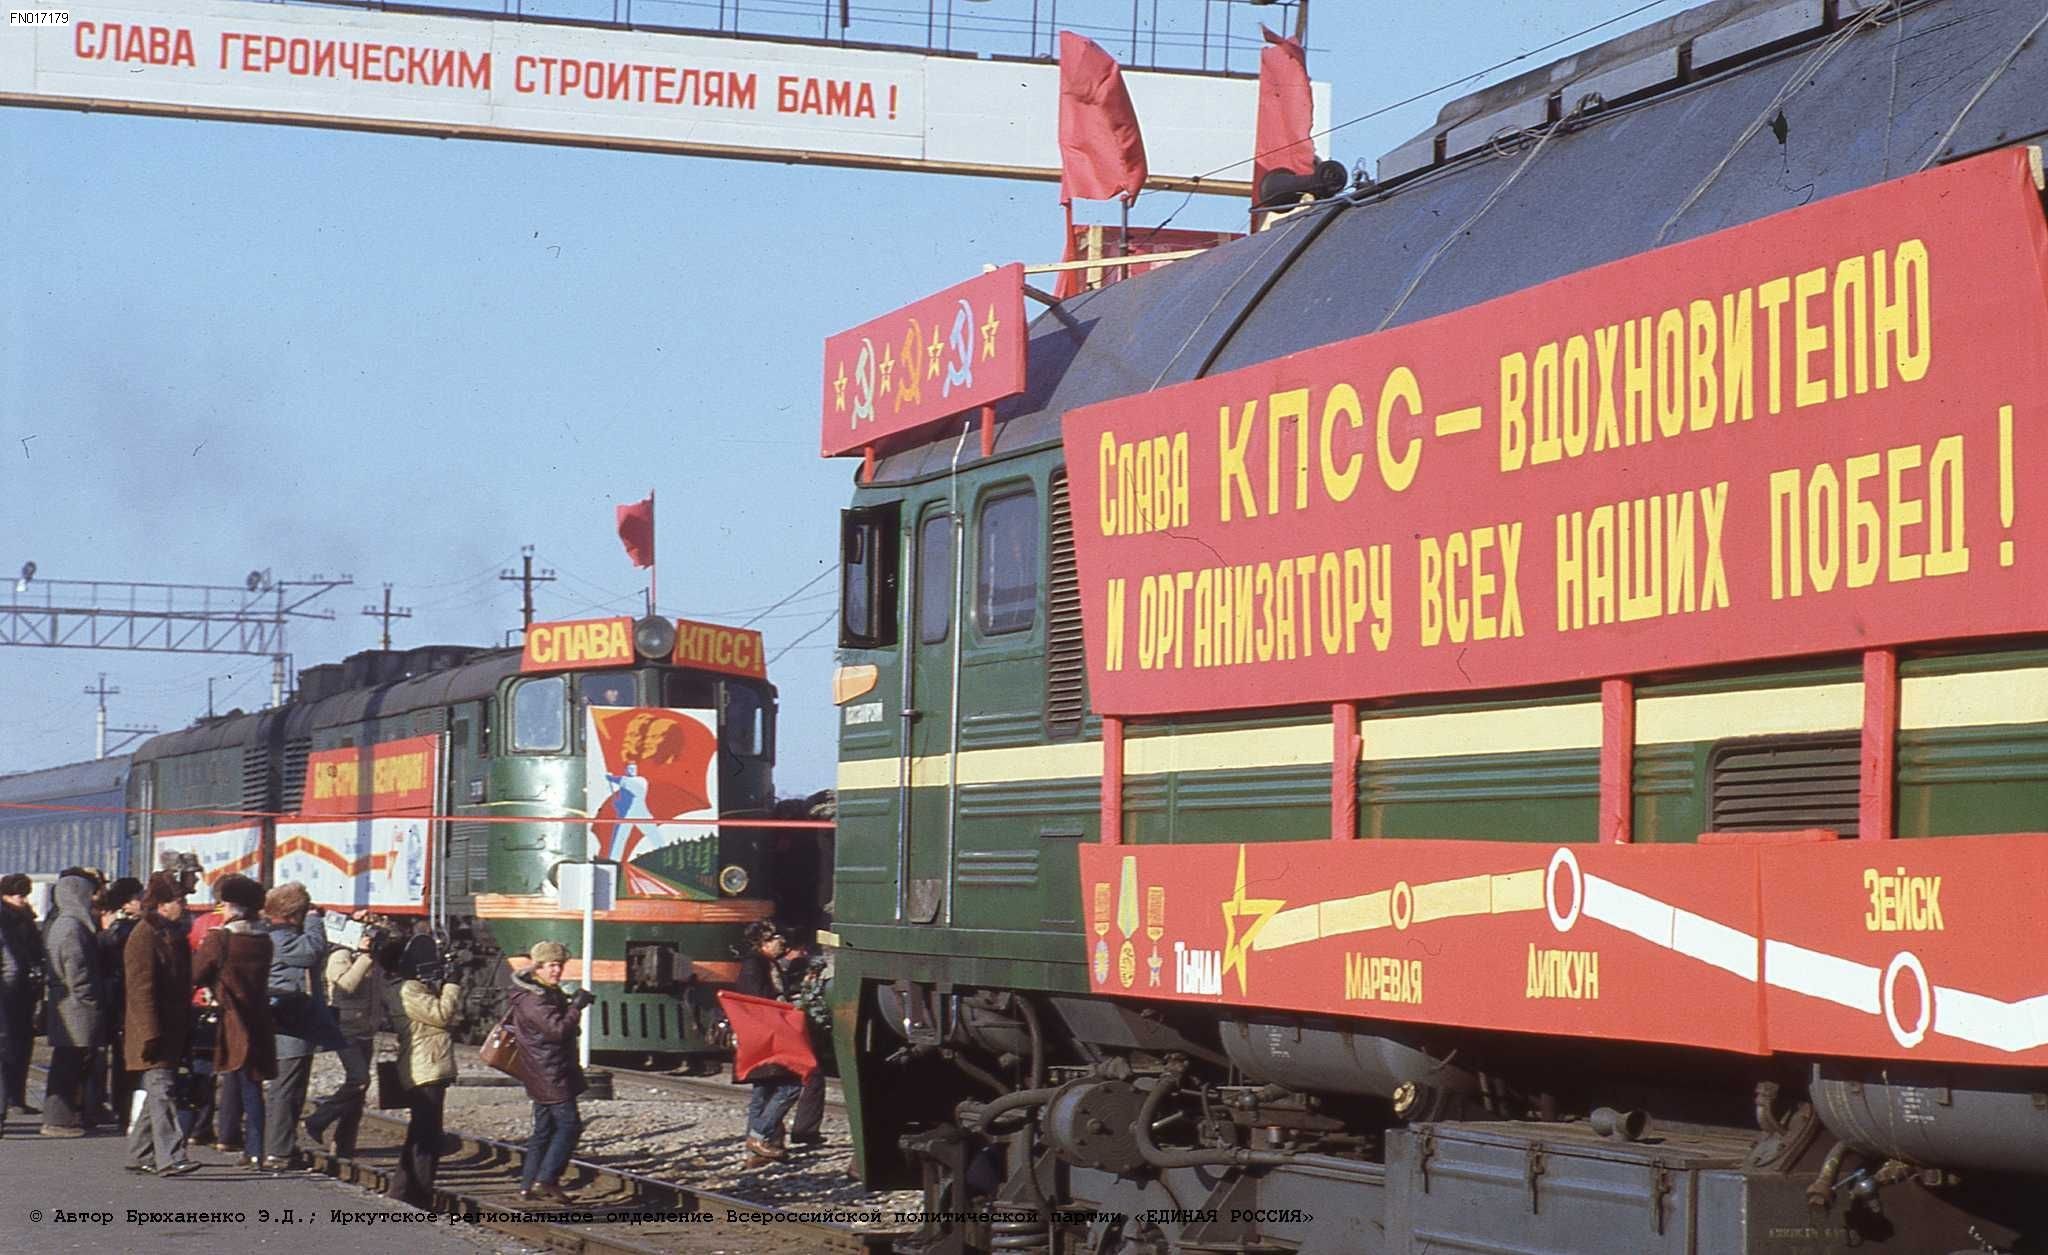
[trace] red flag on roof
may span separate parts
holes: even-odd
[[[734,1034],[734,1082],[746,1082],[757,1069],[771,1065],[784,1068],[805,1080],[820,1066],[810,1045],[804,1013],[796,1007],[781,1002],[722,990],[716,995]]]
[[[648,497],[637,503],[616,506],[616,523],[618,535],[631,561],[638,568],[651,567],[654,563],[654,498],[652,492]]]
[[[1147,159],[1138,120],[1117,62],[1095,43],[1070,31],[1060,32],[1060,91],[1058,135],[1062,158],[1061,203],[1070,205],[1074,198],[1099,199],[1120,198],[1128,205],[1141,191],[1148,175]]]
[[[1261,26],[1266,43],[1260,58],[1260,74],[1252,182],[1254,204],[1258,199],[1258,189],[1265,174],[1276,169],[1305,175],[1314,169],[1316,157],[1312,141],[1313,103],[1303,47],[1297,40],[1279,35]]]

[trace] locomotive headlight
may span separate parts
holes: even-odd
[[[633,640],[635,649],[640,656],[650,660],[665,661],[672,657],[677,642],[677,630],[673,621],[657,616],[648,616],[637,621],[633,628]]]
[[[750,878],[746,869],[738,865],[727,865],[720,872],[718,882],[722,891],[729,895],[737,896],[746,890],[750,882]]]

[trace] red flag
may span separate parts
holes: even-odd
[[[1266,173],[1277,170],[1306,175],[1314,169],[1316,158],[1311,136],[1313,116],[1312,97],[1303,46],[1294,39],[1281,36],[1261,26],[1267,44],[1260,57],[1260,75],[1252,182],[1254,203],[1258,200],[1258,188]]]
[[[616,506],[616,524],[619,537],[635,567],[646,568],[654,565],[654,499],[651,493],[645,500],[629,505]]]
[[[1098,44],[1066,30],[1060,34],[1060,92],[1058,135],[1062,158],[1061,202],[1068,205],[1077,197],[1088,199],[1121,198],[1127,205],[1138,196],[1149,173],[1140,126],[1117,63]]]
[[[736,1082],[746,1081],[758,1068],[773,1065],[787,1069],[802,1080],[814,1073],[820,1065],[810,1045],[804,1012],[783,1002],[721,990],[716,996],[735,1035],[733,1073]]]

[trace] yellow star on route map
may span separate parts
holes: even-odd
[[[891,380],[894,364],[894,351],[892,347],[885,347],[884,355],[879,365],[880,383],[878,392],[887,393],[891,388]]]
[[[993,304],[989,308],[987,319],[980,327],[982,338],[982,349],[981,356],[984,360],[995,357],[997,349],[996,336],[1001,324],[997,318]]]
[[[843,412],[845,408],[845,392],[848,380],[843,360],[839,364],[837,374],[833,381],[834,395],[834,412]]]
[[[1267,921],[1286,904],[1282,899],[1246,899],[1246,849],[1240,845],[1233,898],[1220,904],[1226,928],[1222,968],[1222,976],[1236,970],[1241,996],[1247,993],[1247,956],[1254,938]],[[1238,931],[1238,921],[1246,916],[1251,918],[1242,935]]]
[[[939,329],[935,324],[930,342],[926,347],[928,358],[927,379],[937,379],[941,373],[944,342]]]

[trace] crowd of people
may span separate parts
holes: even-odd
[[[187,912],[198,874],[189,867],[108,883],[95,869],[67,868],[50,887],[50,919],[37,921],[27,875],[0,876],[0,1111],[39,1116],[42,1137],[81,1137],[101,1127],[129,1129],[129,1171],[172,1177],[198,1170],[186,1149],[199,1144],[238,1154],[241,1167],[273,1174],[309,1168],[300,1133],[352,1154],[369,1094],[378,1016],[387,1014],[401,1044],[398,1075],[411,1115],[405,1155],[390,1192],[418,1205],[430,1205],[441,1136],[442,1092],[455,1075],[451,1031],[459,1017],[460,984],[444,980],[434,939],[364,910],[352,916],[349,941],[330,940],[326,916],[296,881],[268,889],[243,874],[224,875],[211,884],[214,910]],[[335,1052],[344,1078],[306,1112],[315,1056]],[[28,1067],[37,1035],[50,1046],[42,1107],[28,1103]]]
[[[189,865],[110,883],[94,869],[69,868],[50,886],[50,919],[37,921],[27,875],[0,876],[0,1133],[9,1110],[40,1117],[41,1136],[64,1138],[127,1126],[129,1171],[173,1178],[199,1170],[186,1149],[197,1144],[236,1154],[245,1169],[282,1174],[310,1167],[299,1134],[352,1156],[369,1097],[380,1022],[394,1033],[398,1051],[378,1085],[399,1087],[410,1117],[390,1196],[429,1208],[444,1131],[445,1093],[458,1076],[453,1041],[462,1010],[462,984],[450,977],[441,949],[424,928],[361,911],[334,935],[303,884],[288,882],[268,889],[245,875],[229,874],[211,882],[211,909],[187,910],[199,873]],[[562,987],[572,956],[561,942],[540,941],[513,977],[503,1027],[518,1044],[516,1069],[533,1109],[519,1196],[526,1200],[569,1202],[561,1180],[582,1136],[581,1021],[593,994]],[[754,1168],[787,1157],[789,1147],[822,1143],[823,1076],[766,1069],[754,1076],[746,1145]],[[739,981],[742,993],[799,1005],[821,1027],[825,1020],[819,965],[770,923],[751,925]],[[41,1109],[26,1101],[32,1044],[39,1034],[48,1040],[47,1080]],[[307,1110],[315,1057],[332,1052],[343,1080]]]

